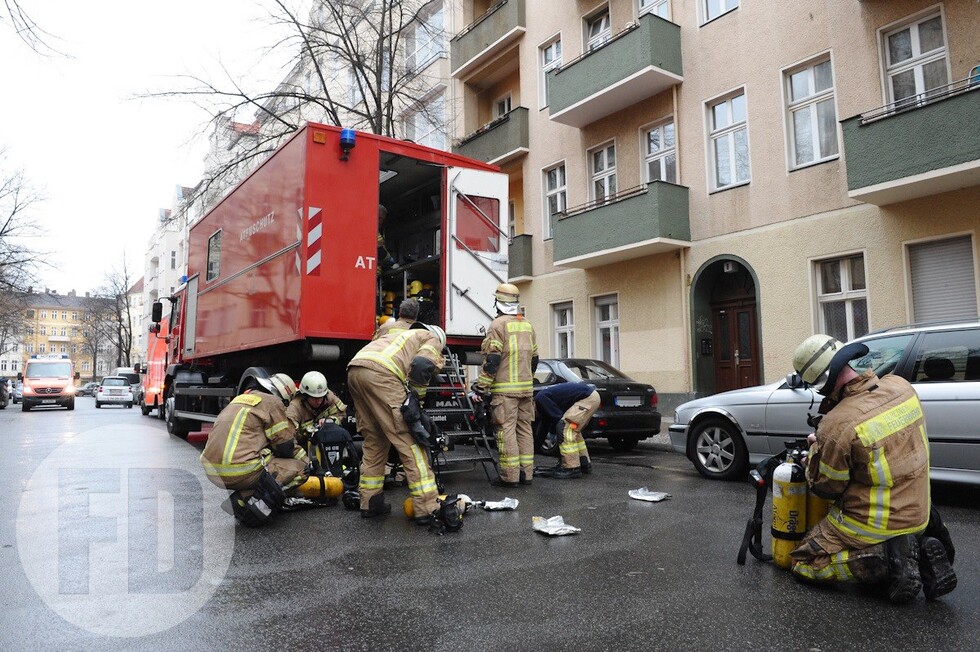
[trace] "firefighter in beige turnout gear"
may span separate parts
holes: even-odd
[[[286,414],[296,430],[296,440],[306,450],[312,433],[326,420],[331,420],[339,426],[346,415],[347,406],[328,387],[326,379],[321,372],[311,371],[304,375],[301,381],[299,390],[286,408]]]
[[[895,375],[878,376],[870,369],[859,374],[848,363],[869,354],[868,346],[857,342],[845,346],[827,335],[815,335],[799,346],[793,364],[803,379],[827,397],[819,410],[825,414],[811,438],[806,473],[809,488],[816,496],[835,501],[826,517],[810,530],[792,555],[794,575],[808,581],[845,582],[853,581],[884,586],[890,600],[901,603],[914,599],[922,588],[929,600],[955,589],[956,577],[942,541],[929,535],[934,534],[948,542],[953,553],[946,527],[930,522],[929,450],[923,413],[916,393],[907,380]]]
[[[379,325],[372,338],[372,341],[389,334],[397,334],[405,331],[411,329],[417,320],[420,307],[418,300],[411,298],[402,301],[398,310],[398,317],[395,321],[390,319]]]
[[[495,429],[499,457],[500,479],[497,484],[504,486],[531,484],[534,464],[534,445],[532,427],[534,416],[533,387],[533,373],[537,365],[538,354],[534,328],[521,314],[518,287],[505,282],[499,285],[495,293],[495,304],[498,316],[491,323],[482,344],[483,365],[479,376],[473,387],[476,396],[491,394],[489,413]]]
[[[295,391],[295,383],[286,374],[275,374],[271,379],[258,379],[261,390],[249,390],[233,399],[219,414],[208,438],[200,459],[208,478],[217,486],[233,490],[232,500],[239,508],[257,490],[268,487],[277,488],[266,481],[270,474],[280,492],[298,486],[306,480],[306,470],[310,462],[305,452],[295,441],[295,428],[286,415],[285,405]],[[236,516],[241,518],[240,512],[236,509]]]
[[[389,334],[369,343],[358,352],[348,365],[348,382],[355,408],[358,430],[364,439],[359,486],[361,515],[366,518],[388,513],[392,509],[384,499],[383,487],[385,466],[391,445],[395,447],[401,460],[408,481],[416,522],[420,524],[430,524],[432,514],[437,508],[438,495],[435,476],[428,462],[428,453],[411,435],[401,412],[401,406],[408,390],[415,391],[422,399],[433,374],[441,370],[444,362],[445,333],[437,326],[426,326],[398,333]]]

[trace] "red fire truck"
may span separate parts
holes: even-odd
[[[282,371],[298,380],[309,369],[325,372],[331,387],[344,393],[347,362],[370,338],[384,309],[382,297],[397,305],[403,297],[416,293],[424,306],[421,317],[444,327],[454,351],[476,350],[492,317],[493,291],[507,277],[508,178],[493,166],[405,141],[312,123],[301,129],[189,230],[187,281],[169,301],[169,317],[164,320],[162,303],[154,303],[143,406],[144,414],[156,407],[172,434],[182,436],[213,420],[229,399],[255,383],[255,378]]]

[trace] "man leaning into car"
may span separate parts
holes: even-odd
[[[825,397],[819,410],[824,416],[811,436],[806,475],[811,493],[834,502],[827,516],[808,532],[797,549],[792,552],[794,575],[801,580],[816,582],[858,582],[880,586],[893,603],[913,601],[922,589],[929,600],[953,591],[957,582],[952,566],[954,551],[949,534],[934,509],[930,518],[928,442],[920,402],[910,383],[897,375],[878,376],[870,369],[858,374],[849,362],[867,356],[870,350],[862,342],[845,345],[826,335],[813,335],[798,346],[794,355],[794,367],[803,380]]]

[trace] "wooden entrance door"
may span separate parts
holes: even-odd
[[[717,392],[759,385],[759,349],[757,339],[756,305],[754,301],[745,300],[712,304],[714,347],[714,366]]]

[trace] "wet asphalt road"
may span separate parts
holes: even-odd
[[[936,486],[933,492],[957,543],[958,590],[939,601],[896,607],[856,590],[816,589],[798,585],[784,571],[753,561],[739,568],[734,559],[755,496],[748,485],[702,481],[687,460],[669,451],[661,438],[625,455],[594,442],[595,474],[579,481],[534,480],[534,486],[504,491],[491,488],[480,470],[446,476],[449,490],[478,498],[518,497],[517,512],[471,512],[460,533],[435,536],[413,525],[397,513],[407,490],[399,487],[387,493],[397,512],[385,518],[364,520],[338,506],[291,514],[262,531],[239,528],[217,507],[225,494],[197,477],[197,448],[167,435],[162,422],[122,408],[95,410],[92,399],[79,397],[76,410],[20,412],[19,405],[0,411],[0,436],[5,444],[0,481],[3,509],[0,521],[0,649],[125,650],[283,649],[300,650],[652,650],[931,650],[976,649],[980,630],[977,490]],[[561,515],[582,534],[552,539],[531,531],[532,516]],[[653,505],[629,499],[626,491],[644,486],[673,494],[671,500]]]

